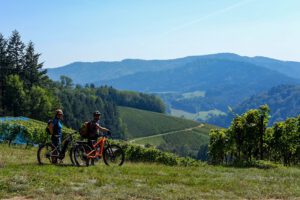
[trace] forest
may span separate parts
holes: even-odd
[[[125,91],[120,91],[108,86],[96,87],[92,84],[83,85],[74,85],[72,79],[65,76],[61,76],[59,81],[53,81],[46,75],[47,70],[43,68],[43,63],[39,61],[41,54],[36,52],[33,41],[26,44],[22,41],[20,33],[14,30],[9,38],[5,38],[0,32],[0,116],[23,116],[46,122],[54,116],[54,111],[58,108],[62,108],[64,112],[64,123],[67,127],[78,129],[83,122],[91,120],[92,114],[95,110],[99,110],[102,114],[102,121],[103,125],[111,129],[117,138],[123,138],[122,134],[125,127],[120,119],[117,107],[119,105],[149,110],[156,112],[165,112],[165,107],[161,100],[155,96]]]

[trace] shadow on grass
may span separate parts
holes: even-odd
[[[263,161],[259,160],[260,161],[243,162],[239,162],[231,164],[224,164],[222,165],[223,167],[238,168],[244,169],[249,168],[266,169],[273,169],[278,167],[282,165],[271,162],[267,161]]]
[[[42,167],[40,168],[52,166],[56,167],[69,168],[77,168],[77,166],[73,165],[70,163],[53,164],[49,163],[42,164],[36,163],[17,163],[19,164],[13,163],[15,164],[3,165],[3,168],[7,168],[7,167],[11,166],[19,168],[24,168],[24,167],[28,168],[33,167]],[[1,169],[1,165],[0,167]]]
[[[45,166],[49,166],[53,165],[51,166],[62,167],[77,167],[75,165],[71,164],[67,163],[69,164],[64,163],[58,164],[50,164],[52,163],[44,164],[40,164],[36,163],[36,166],[41,166],[41,167]]]

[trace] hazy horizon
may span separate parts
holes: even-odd
[[[10,36],[11,32],[16,29],[20,32],[23,41],[28,42],[32,40],[35,44],[37,52],[42,54],[41,61],[45,62],[44,67],[49,68],[62,66],[76,61],[93,62],[105,60],[142,59],[169,59],[197,55],[204,55],[222,52],[230,52],[245,56],[263,56],[281,60],[300,61],[300,27],[296,21],[300,21],[300,1],[294,0],[283,1],[279,0],[232,0],[206,1],[186,0],[188,1],[171,0],[153,2],[149,0],[139,1],[130,0],[125,2],[120,0],[112,1],[98,1],[94,0],[86,1],[76,0],[54,1],[43,1],[29,0],[25,1],[11,0],[1,0],[0,17],[1,33],[6,37]]]
[[[267,57],[262,55],[255,55],[253,56],[243,55],[231,52],[219,52],[215,53],[207,54],[189,55],[183,56],[171,58],[158,59],[154,58],[153,59],[135,58],[125,58],[117,60],[100,60],[90,61],[78,60],[58,66],[52,67],[45,67],[44,65],[44,68],[48,69],[53,68],[51,69],[56,68],[63,67],[73,63],[81,62],[84,63],[89,63],[106,62],[120,62],[124,60],[161,60],[167,60],[178,59],[187,57],[200,56],[214,55],[219,54],[232,54],[239,55],[239,56],[252,58],[257,57],[263,57],[271,59],[278,60],[286,62],[300,62],[300,61],[294,60],[285,60],[271,57]]]

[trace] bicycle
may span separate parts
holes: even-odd
[[[71,161],[72,165],[76,165],[75,164],[73,157],[74,145],[72,144],[73,142],[73,136],[70,134],[65,137],[65,138],[62,142],[61,146],[57,147],[50,143],[41,144],[38,149],[37,153],[37,157],[38,163],[42,165],[43,164],[50,162],[50,164],[63,163],[63,161],[65,157],[67,151],[69,150],[69,157]],[[71,146],[68,150],[69,145]],[[61,151],[60,149],[59,147],[61,147]]]
[[[120,166],[123,165],[125,158],[125,154],[121,147],[115,144],[110,144],[108,140],[108,134],[103,134],[97,141],[93,141],[91,146],[86,142],[77,143],[74,149],[74,156],[75,162],[77,166],[84,166],[95,165],[96,162],[102,158],[103,158],[104,163],[109,166],[110,165],[116,165]]]

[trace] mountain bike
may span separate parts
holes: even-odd
[[[70,134],[66,136],[61,145],[56,147],[51,143],[49,143],[41,144],[38,149],[37,155],[37,159],[39,164],[43,164],[50,163],[50,164],[63,163],[64,158],[65,159],[67,151],[69,151],[69,157],[72,165],[76,165],[75,164],[73,156],[74,155],[73,150],[74,152],[73,138],[71,134]]]
[[[121,166],[124,162],[125,158],[125,154],[121,147],[117,145],[113,144],[110,144],[108,139],[109,135],[110,134],[104,134],[96,141],[92,141],[92,145],[87,142],[83,142],[75,144],[74,153],[74,159],[77,166],[85,166],[94,165],[99,162],[99,161],[102,157],[104,162],[107,165],[116,165]]]

